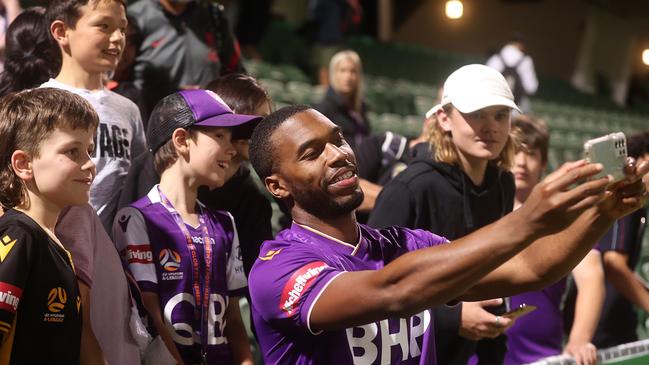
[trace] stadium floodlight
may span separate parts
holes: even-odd
[[[462,1],[458,0],[450,0],[448,1],[447,1],[445,6],[446,16],[450,19],[458,19],[462,17],[463,15],[463,5]]]

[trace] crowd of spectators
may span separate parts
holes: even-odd
[[[309,8],[315,25],[318,80],[327,87],[322,100],[314,105],[293,105],[277,110],[263,83],[246,73],[235,29],[249,58],[261,58],[256,48],[265,18],[249,30],[241,22],[231,27],[222,4],[195,0],[54,0],[46,7],[20,9],[16,0],[2,0],[0,99],[0,217],[0,363],[119,364],[251,364],[263,361],[270,364],[306,363],[523,364],[565,352],[580,364],[597,364],[596,350],[637,340],[635,307],[649,312],[649,291],[633,271],[639,260],[646,216],[649,131],[629,136],[626,181],[611,185],[608,178],[593,179],[602,166],[577,161],[548,172],[548,125],[533,116],[529,98],[538,88],[533,62],[520,38],[514,39],[483,64],[464,65],[448,75],[422,121],[422,135],[410,139],[391,131],[376,133],[371,129],[361,58],[354,50],[340,50],[343,35],[363,20],[359,1],[311,1]],[[255,2],[241,1],[239,19],[254,13]],[[521,317],[510,313],[523,305],[537,308]],[[282,231],[273,232],[273,214],[281,215]],[[240,301],[250,303],[250,317],[240,312]],[[267,13],[271,1],[258,3]]]

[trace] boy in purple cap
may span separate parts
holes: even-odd
[[[159,336],[152,346],[164,344],[158,350],[148,351],[149,363],[167,363],[159,358],[166,348],[173,359],[166,357],[168,362],[184,364],[251,363],[252,359],[238,307],[238,300],[231,297],[243,294],[247,284],[239,251],[238,237],[232,216],[226,212],[209,210],[197,200],[198,187],[205,186],[213,189],[224,184],[226,169],[235,153],[231,140],[232,129],[236,128],[242,133],[250,133],[261,118],[255,116],[237,115],[214,92],[203,90],[187,90],[167,96],[158,103],[152,113],[149,123],[155,123],[155,130],[148,142],[154,157],[155,168],[161,177],[160,182],[144,197],[118,212],[113,229],[116,243],[142,291],[143,300],[151,321]]]
[[[625,184],[607,191],[608,178],[585,181],[602,169],[601,165],[588,165],[583,161],[566,164],[543,180],[519,209],[469,235],[447,244],[445,239],[427,231],[395,227],[375,229],[356,223],[355,211],[364,197],[359,185],[354,153],[344,139],[340,128],[321,114],[307,106],[289,106],[270,115],[254,130],[250,148],[252,164],[270,193],[290,209],[294,224],[280,233],[275,240],[265,242],[249,277],[254,322],[266,364],[436,364],[433,319],[430,308],[453,300],[476,300],[503,296],[549,284],[566,274],[590,249],[616,218],[637,209],[648,200],[640,176],[649,170],[648,162],[638,166]]]

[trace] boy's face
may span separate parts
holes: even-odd
[[[453,142],[463,160],[492,160],[497,158],[502,151],[509,137],[511,114],[511,108],[503,106],[490,106],[471,113],[462,114],[454,107],[450,114],[446,114],[443,110],[439,112],[443,115],[438,115],[441,127],[446,131],[451,133]]]
[[[194,137],[188,140],[189,150],[189,156],[188,163],[192,173],[200,185],[206,185],[211,189],[222,186],[225,182],[226,176],[226,171],[232,161],[236,151],[231,142],[231,130],[227,128],[209,127],[199,128]]]
[[[96,173],[95,164],[91,161],[90,156],[94,148],[94,140],[95,130],[73,129],[65,127],[57,128],[45,139],[40,144],[38,156],[33,156],[31,161],[33,178],[31,182],[44,201],[48,204],[52,204],[59,209],[69,205],[79,205],[88,203],[90,187]]]
[[[66,27],[66,33],[68,41],[69,52],[71,56],[86,72],[99,73],[114,70],[120,58],[125,46],[125,33],[127,22],[124,6],[117,1],[90,1],[87,5],[81,6],[80,11],[81,15],[74,28]]]
[[[515,178],[515,185],[518,190],[531,190],[534,186],[540,182],[543,172],[547,165],[542,161],[541,150],[536,148],[529,151],[521,150],[516,152],[512,172]]]

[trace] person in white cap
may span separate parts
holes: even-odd
[[[378,198],[368,224],[378,228],[395,225],[429,230],[453,240],[459,238],[493,222],[512,211],[515,192],[514,179],[509,169],[513,162],[514,144],[510,135],[510,119],[513,110],[520,111],[506,80],[498,71],[484,65],[473,64],[461,67],[450,75],[445,82],[441,101],[426,113],[426,119],[434,119],[430,141],[430,150],[425,153],[419,152],[408,168],[386,185]],[[477,341],[481,364],[501,364],[506,350],[504,337],[499,337],[514,321],[496,315],[505,311],[506,305],[502,299],[474,303],[461,303],[455,307],[436,307],[436,341],[439,364],[466,364],[469,358],[476,350]]]

